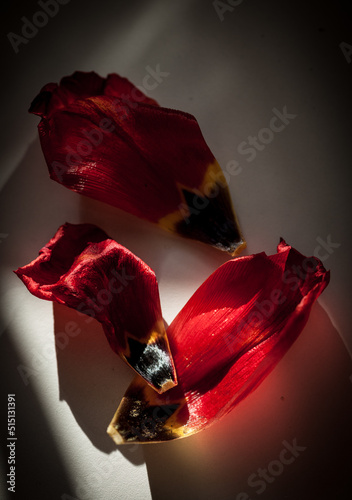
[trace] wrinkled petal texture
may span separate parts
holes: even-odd
[[[190,418],[204,418],[205,422],[221,416],[257,386],[281,358],[302,330],[314,301],[320,294],[327,284],[329,275],[317,259],[306,260],[305,267],[309,269],[309,274],[302,266],[305,258],[282,242],[276,255],[267,256],[263,253],[230,261],[221,266],[196,292],[168,329],[168,333],[181,384],[192,410]]]
[[[126,361],[152,385],[159,385],[157,380],[149,380],[147,371],[151,369],[150,376],[157,377],[152,371],[165,362],[161,370],[166,381],[175,379],[174,369],[163,324],[157,280],[153,271],[140,259],[124,247],[108,237],[105,232],[91,224],[66,224],[60,227],[56,234],[45,247],[40,250],[39,257],[29,264],[15,271],[32,294],[40,298],[64,304],[98,320],[103,325],[104,331],[112,349]]]
[[[271,371],[300,334],[308,318],[311,306],[329,282],[329,274],[318,259],[305,257],[281,240],[277,254],[269,256],[263,253],[228,261],[212,274],[195,293],[170,325],[167,332],[180,384],[164,395],[156,397],[143,387],[142,383],[136,378],[127,391],[123,401],[115,416],[113,426],[119,434],[115,441],[119,443],[129,440],[146,441],[159,441],[183,437],[203,429],[226,414],[255,389]],[[143,406],[155,409],[153,415],[164,415],[164,423],[154,422],[153,432],[146,433],[146,425],[125,416],[139,399]],[[163,408],[164,414],[159,412],[154,408]],[[145,410],[144,415],[151,415]]]
[[[226,181],[221,170],[203,137],[196,119],[187,113],[160,107],[154,100],[147,97],[126,79],[113,74],[104,79],[94,73],[75,72],[72,76],[63,78],[59,84],[47,84],[32,103],[29,111],[42,117],[39,127],[40,140],[51,178],[72,190],[116,207],[160,225],[164,228],[187,237],[198,239],[229,251],[234,251],[244,244],[233,209]],[[195,214],[199,215],[199,205],[202,209],[200,217],[194,218]]]
[[[71,104],[78,100],[100,95],[104,95],[112,97],[122,98],[137,102],[142,101],[157,106],[156,101],[146,96],[125,78],[112,74],[105,79],[101,77],[94,72],[76,72],[72,75],[61,79],[60,85],[54,83],[50,83],[44,86],[39,94],[33,101],[30,108],[30,112],[44,118],[51,118],[55,112],[61,109],[66,109]]]

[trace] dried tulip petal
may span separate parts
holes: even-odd
[[[178,386],[162,395],[155,394],[140,377],[136,377],[128,389],[107,431],[117,444],[132,442],[159,442],[188,436],[205,428],[225,415],[256,388],[270,372],[297,338],[306,323],[312,305],[329,282],[329,274],[316,257],[306,258],[281,240],[277,254],[270,256],[262,253],[229,261],[212,274],[194,294],[169,327],[167,333],[178,376]]]
[[[245,246],[233,208],[227,183],[222,170],[205,142],[196,119],[187,113],[160,107],[156,102],[146,96],[126,79],[113,74],[104,79],[93,73],[76,72],[71,76],[62,79],[59,86],[55,84],[46,85],[32,103],[30,112],[42,117],[38,127],[42,147],[51,178],[74,191],[107,203],[137,216],[158,224],[165,229],[188,238],[196,239],[235,254],[239,253]]]
[[[141,260],[125,248],[109,238],[105,232],[91,224],[79,224],[75,225],[67,223],[60,227],[56,234],[40,252],[36,260],[14,271],[32,294],[40,298],[64,304],[98,320],[101,324],[112,349],[118,354],[157,391],[161,393],[176,384],[176,376],[162,317],[157,280],[153,271]]]

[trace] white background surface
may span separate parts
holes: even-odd
[[[290,2],[245,0],[220,20],[211,1],[88,2],[71,0],[16,54],[5,36],[10,31],[20,34],[24,15],[30,19],[40,8],[36,2],[14,2],[3,14],[3,49],[1,161],[1,333],[2,375],[1,426],[6,426],[6,394],[16,392],[17,428],[16,498],[44,499],[161,499],[313,499],[336,498],[352,489],[348,482],[351,442],[351,366],[348,350],[352,353],[351,274],[351,74],[352,68],[338,44],[352,42],[350,10],[331,2]],[[239,175],[230,179],[230,191],[248,246],[246,253],[275,252],[280,236],[304,254],[311,256],[328,236],[337,246],[324,256],[324,265],[331,270],[331,283],[322,296],[300,338],[260,388],[220,423],[189,439],[158,445],[116,447],[104,432],[133,374],[110,350],[98,323],[87,325],[75,312],[32,297],[11,270],[30,262],[63,222],[94,222],[150,265],[158,277],[164,318],[169,324],[195,290],[228,256],[210,247],[178,238],[103,204],[78,196],[50,180],[37,137],[38,118],[26,113],[30,103],[44,84],[78,70],[95,71],[103,76],[115,71],[141,86],[148,67],[157,67],[170,74],[150,95],[162,105],[195,114],[208,144],[223,168],[234,159],[243,167]],[[275,109],[285,108],[296,117],[251,161],[238,151],[238,145],[268,125]],[[247,478],[277,459],[286,442],[294,441],[306,449],[258,494]],[[75,321],[83,331],[55,353],[55,337],[64,331],[68,321]],[[2,442],[2,482],[8,470],[6,445]],[[26,386],[17,368],[21,365],[32,370]]]

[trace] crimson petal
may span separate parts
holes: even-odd
[[[169,327],[167,332],[178,376],[178,386],[163,395],[156,395],[139,376],[130,385],[107,431],[117,444],[129,442],[153,442],[164,441],[188,436],[205,428],[225,415],[254,390],[271,371],[300,334],[308,318],[310,310],[314,302],[329,282],[329,274],[316,257],[306,258],[283,241],[278,245],[278,253],[271,256],[262,253],[229,261],[212,274],[194,294]]]
[[[157,281],[154,272],[140,259],[110,238],[105,232],[91,224],[81,224],[75,225],[67,223],[60,227],[55,236],[41,249],[37,258],[29,264],[14,271],[32,294],[40,298],[64,304],[96,319],[102,323],[105,334],[113,350],[118,354],[158,392],[163,392],[176,384],[176,376],[162,317]]]
[[[245,246],[233,208],[227,183],[223,173],[204,139],[196,119],[191,114],[160,107],[154,100],[149,98],[126,79],[112,73],[105,80],[94,73],[76,72],[72,76],[63,78],[59,84],[47,84],[34,100],[29,111],[40,116],[39,133],[42,147],[51,178],[72,190],[112,205],[185,237],[199,240],[234,254],[239,253]]]

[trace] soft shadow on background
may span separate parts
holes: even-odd
[[[6,435],[7,409],[7,394],[12,393],[16,395],[16,419],[17,423],[16,430],[16,488],[15,493],[8,493],[4,498],[33,499],[44,500],[61,498],[63,490],[69,494],[74,493],[68,468],[56,445],[56,438],[46,417],[35,389],[31,383],[26,385],[21,377],[17,368],[20,365],[25,366],[25,362],[19,354],[12,340],[13,332],[10,327],[1,333],[0,361],[2,370],[6,375],[6,386],[2,382],[0,392],[1,396],[0,415],[2,424],[1,429],[1,452],[3,465],[1,481],[6,482],[5,471],[8,472],[7,462],[9,454],[6,446],[9,442]]]
[[[231,179],[230,189],[251,254],[263,250],[272,254],[281,235],[302,252],[311,255],[318,237],[325,239],[329,233],[340,246],[325,263],[332,271],[332,281],[320,300],[350,345],[350,185],[351,64],[346,60],[338,44],[351,42],[351,2],[289,2],[244,0],[220,21],[211,1],[105,1],[98,3],[73,0],[15,55],[5,35],[10,31],[20,33],[23,15],[31,18],[39,8],[37,0],[7,2],[2,11],[5,76],[2,80],[2,167],[8,180],[0,196],[1,232],[9,235],[0,245],[5,287],[1,305],[6,322],[1,338],[1,353],[7,392],[16,392],[18,403],[18,498],[57,499],[63,491],[79,497],[73,483],[91,475],[94,464],[119,463],[98,490],[93,483],[88,499],[126,500],[133,490],[133,500],[151,498],[143,467],[146,462],[152,500],[250,500],[329,500],[346,497],[352,490],[350,474],[352,441],[351,362],[339,336],[323,309],[317,305],[302,335],[263,384],[222,421],[198,435],[171,443],[114,449],[105,430],[132,375],[109,348],[99,323],[87,323],[73,311],[54,306],[54,330],[57,339],[69,321],[75,321],[83,331],[57,352],[58,381],[60,394],[71,410],[56,420],[69,426],[59,433],[41,403],[58,388],[49,384],[39,393],[39,382],[24,386],[16,367],[25,361],[17,350],[21,341],[30,349],[34,341],[28,338],[27,317],[41,330],[32,335],[45,339],[43,328],[35,319],[41,306],[34,305],[31,312],[10,294],[16,288],[11,271],[33,259],[62,223],[94,222],[152,266],[158,276],[165,319],[170,323],[191,293],[228,257],[196,242],[186,242],[103,204],[79,196],[49,180],[36,132],[37,119],[26,112],[31,101],[45,83],[56,80],[77,70],[120,73],[140,85],[149,64],[171,73],[152,96],[163,105],[195,113],[207,142],[222,166],[235,158],[243,165],[242,175]],[[250,163],[236,151],[240,142],[268,125],[272,109],[285,106],[298,117]],[[304,449],[259,495],[247,479],[261,468],[275,468],[285,442],[294,442]],[[82,447],[72,452],[59,446],[70,436],[79,436]],[[6,422],[6,393],[1,397],[2,422]],[[59,401],[53,411],[67,409]],[[113,455],[121,460],[108,462]],[[16,323],[17,314],[24,321]]]
[[[101,324],[87,316],[80,315],[74,310],[62,305],[54,303],[54,329],[56,341],[56,353],[60,399],[67,402],[78,424],[97,448],[107,453],[114,451],[116,447],[105,431],[106,428],[114,413],[131,377],[130,371],[108,345]],[[70,335],[64,334],[69,331]]]
[[[80,210],[80,221],[92,223],[105,230],[108,235],[127,248],[144,261],[155,273],[159,284],[166,282],[168,287],[179,286],[184,290],[189,286],[194,287],[195,280],[200,283],[207,278],[209,273],[231,258],[227,253],[195,240],[184,238],[176,234],[163,230],[155,224],[139,218],[96,200],[76,194]],[[160,296],[163,300],[163,291],[159,290]],[[188,272],[191,267],[192,273]],[[241,254],[245,255],[246,251]]]
[[[108,426],[130,382],[134,376],[134,372],[113,352],[108,343],[100,323],[86,316],[80,315],[76,311],[65,306],[54,303],[54,328],[56,340],[56,352],[60,400],[65,400],[82,430],[87,436],[95,447],[106,453],[110,453],[116,450],[116,446],[106,432]],[[127,446],[119,449],[132,463],[138,465],[145,462],[141,451],[130,453],[132,447]],[[65,335],[65,331],[71,331],[72,335]]]
[[[274,499],[287,500],[308,499],[327,500],[343,498],[347,492],[352,490],[352,478],[350,472],[350,452],[352,445],[352,394],[351,387],[352,363],[338,333],[323,308],[317,303],[313,308],[308,324],[298,339],[274,370],[252,395],[242,402],[226,417],[211,427],[191,437],[172,442],[144,446],[144,452],[153,500],[178,500],[212,500],[216,498],[223,500]],[[291,464],[282,466],[276,463],[286,442],[297,445],[297,456]],[[258,469],[266,469],[278,475],[268,473],[269,481],[261,478]],[[288,460],[293,455],[288,452],[282,456]],[[241,497],[242,491],[249,495]]]

